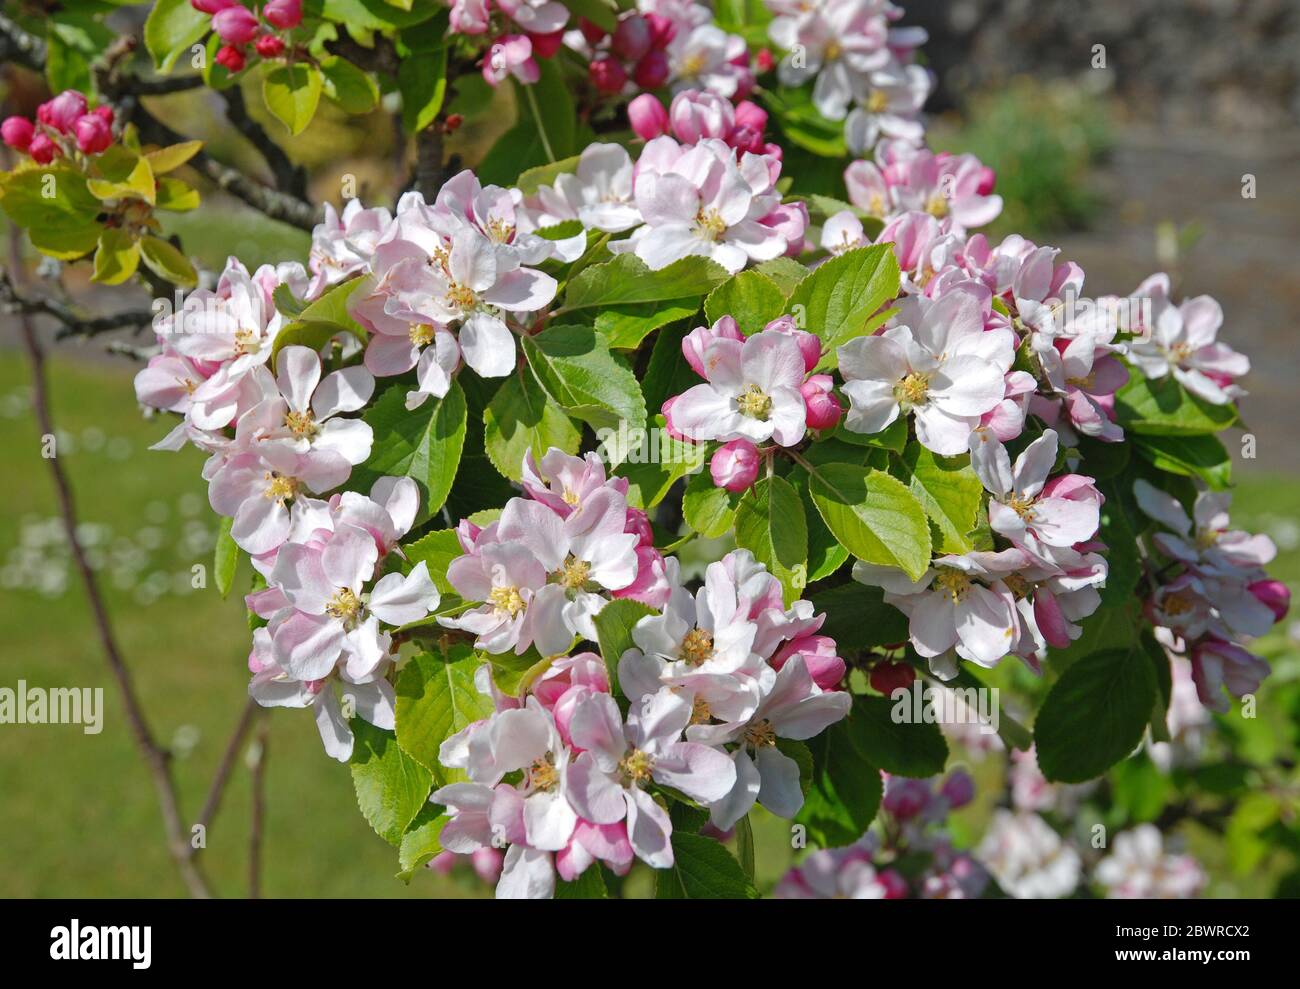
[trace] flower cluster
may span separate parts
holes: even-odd
[[[672,136],[681,144],[690,145],[707,138],[722,140],[736,151],[739,159],[746,151],[781,159],[780,146],[765,140],[765,132],[769,118],[766,111],[756,103],[746,100],[735,104],[708,91],[685,90],[676,94],[666,110],[661,100],[649,93],[642,93],[628,104],[628,119],[637,136],[648,142],[666,134]]]
[[[114,112],[110,106],[104,105],[89,110],[85,95],[76,90],[66,90],[38,106],[35,121],[19,116],[9,116],[0,125],[0,136],[7,146],[30,157],[36,164],[45,165],[59,157],[72,158],[76,150],[85,155],[99,155],[113,143]]]
[[[1268,536],[1230,529],[1230,494],[1213,492],[1200,492],[1190,517],[1179,500],[1142,479],[1135,481],[1134,492],[1139,508],[1160,527],[1150,539],[1165,565],[1156,570],[1158,582],[1145,604],[1146,615],[1157,628],[1157,636],[1172,654],[1189,657],[1198,696],[1205,707],[1222,712],[1230,706],[1224,691],[1238,698],[1255,692],[1271,668],[1265,660],[1252,654],[1240,644],[1265,633],[1289,610],[1290,593],[1285,584],[1268,578],[1263,568],[1276,556],[1276,547]]]
[[[451,563],[446,577],[463,600],[479,605],[459,615],[440,619],[443,625],[474,634],[476,647],[490,653],[526,653],[532,646],[544,657],[568,652],[576,636],[593,641],[597,638],[592,620],[607,601],[616,597],[634,598],[652,607],[662,606],[671,594],[664,558],[655,547],[646,513],[627,505],[627,479],[606,477],[603,461],[593,452],[580,459],[553,448],[537,463],[530,450],[522,467],[525,497],[510,499],[498,519],[481,528],[466,520],[457,529],[464,554]]]
[[[596,90],[603,94],[620,94],[628,88],[629,79],[641,90],[654,90],[666,85],[672,73],[668,50],[675,39],[679,28],[678,22],[653,11],[643,14],[634,10],[622,16],[613,32],[608,32],[584,18],[580,22],[581,48],[589,50],[589,77]]]
[[[303,18],[302,0],[267,0],[256,13],[235,0],[190,0],[192,7],[211,16],[211,28],[223,43],[215,55],[215,61],[233,74],[247,67],[247,47],[251,44],[257,55],[265,59],[281,57],[286,51],[286,33],[299,25]]]
[[[732,316],[723,316],[711,327],[697,327],[682,340],[685,361],[706,381],[668,399],[662,409],[671,434],[696,442],[719,441],[724,444],[716,452],[710,467],[716,484],[734,492],[745,491],[756,479],[761,452],[756,444],[770,442],[780,447],[796,447],[803,439],[807,430],[831,430],[839,420],[843,409],[831,389],[831,376],[812,373],[822,357],[821,342],[814,334],[798,328],[791,317],[782,316],[751,337],[743,337]]]
[[[781,84],[795,87],[815,78],[811,100],[819,113],[830,121],[845,121],[845,139],[852,152],[863,153],[883,138],[919,145],[925,131],[918,117],[933,85],[930,73],[913,62],[915,50],[927,39],[924,29],[893,27],[904,12],[888,0],[767,0],[767,6],[776,15],[768,27],[773,44],[788,53],[777,68]]]
[[[815,634],[823,621],[806,601],[784,608],[779,583],[742,550],[710,566],[703,587],[693,594],[681,584],[675,559],[666,564],[667,598],[631,630],[635,644],[618,662],[619,685],[629,704],[625,713],[611,694],[605,662],[590,652],[569,653],[575,635],[592,640],[590,601],[626,582],[631,571],[617,569],[617,557],[631,555],[614,529],[617,488],[604,480],[598,464],[551,452],[545,479],[529,464],[524,485],[532,497],[511,501],[499,521],[482,530],[462,522],[466,554],[453,562],[447,576],[465,599],[485,604],[441,624],[475,633],[477,646],[491,653],[534,645],[544,654],[558,653],[520,699],[495,691],[488,666],[480,668],[478,688],[494,698],[496,712],[445,740],[438,756],[443,765],[464,771],[470,780],[436,790],[429,799],[447,808],[452,818],[440,834],[443,849],[462,854],[507,846],[497,896],[545,897],[554,891],[555,875],[570,882],[597,860],[622,875],[637,857],[656,869],[673,865],[672,826],[659,787],[707,806],[714,827],[728,830],[757,803],[790,818],[803,806],[797,763],[779,749],[779,739],[807,740],[847,714],[851,697],[836,689],[845,671],[832,642]]]
[[[254,561],[268,586],[247,596],[248,609],[268,624],[256,629],[248,664],[253,674],[248,692],[262,706],[312,708],[327,754],[346,762],[352,754],[353,734],[347,720],[355,713],[377,727],[391,729],[395,726],[395,695],[387,675],[394,660],[392,630],[426,618],[441,599],[423,560],[403,574],[397,542],[410,528],[419,510],[419,491],[409,478],[380,478],[367,496],[348,491],[324,501],[297,498],[293,531],[275,550]],[[341,706],[333,685],[341,686],[346,706]]]
[[[395,376],[415,368],[417,385],[407,396],[407,408],[415,408],[431,397],[445,396],[462,361],[483,377],[504,377],[516,367],[516,349],[510,321],[541,310],[555,297],[556,280],[534,267],[554,254],[556,243],[537,236],[517,190],[481,185],[472,172],[465,170],[445,183],[431,205],[416,192],[403,195],[391,219],[385,210],[351,208],[340,218],[331,213],[313,235],[312,263],[317,285],[360,273],[367,279],[349,298],[351,316],[369,333],[364,365],[377,377]]]
[[[826,899],[837,898],[892,899],[909,898],[939,899],[978,898],[988,884],[988,872],[977,859],[953,846],[942,830],[950,813],[970,803],[974,795],[974,783],[966,772],[956,769],[943,778],[926,780],[887,776],[879,826],[849,846],[815,851],[786,873],[775,889],[775,897],[790,899]]]

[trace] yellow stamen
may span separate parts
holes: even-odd
[[[529,769],[528,780],[533,789],[547,791],[552,790],[559,784],[559,774],[549,757],[536,760]]]
[[[471,309],[477,304],[477,297],[473,290],[457,282],[452,282],[447,290],[446,299],[452,306],[462,309]]]
[[[326,605],[326,612],[333,617],[343,621],[348,622],[356,618],[360,611],[361,604],[355,593],[350,588],[342,588],[332,597]]]
[[[972,584],[968,575],[958,569],[943,567],[939,569],[934,582],[937,587],[950,596],[954,604],[960,602]]]
[[[889,106],[889,99],[888,95],[885,91],[878,89],[873,89],[868,96],[865,102],[865,106],[868,112],[875,114],[885,113]]]
[[[700,235],[706,239],[714,241],[720,239],[727,229],[727,224],[717,209],[701,209],[696,218],[696,228]]]
[[[488,602],[499,612],[504,613],[513,618],[526,608],[517,586],[498,586],[491,590],[488,597]]]
[[[434,337],[434,329],[432,325],[414,322],[411,322],[408,328],[408,336],[411,343],[415,346],[423,346],[431,343]]]
[[[1032,520],[1035,516],[1033,506],[1036,499],[1029,497],[1013,496],[1005,503],[1022,519],[1028,521]]]
[[[590,565],[587,561],[575,558],[571,553],[563,563],[557,573],[560,584],[571,591],[580,588],[587,582],[590,571]]]
[[[928,200],[925,206],[925,211],[937,218],[941,219],[947,216],[949,212],[949,205],[947,199],[941,194],[934,194]]]
[[[311,439],[319,432],[319,428],[310,413],[304,412],[290,411],[285,415],[284,424],[295,437]]]
[[[628,782],[643,782],[651,778],[653,766],[653,761],[651,757],[642,751],[635,749],[622,760],[621,760],[618,767],[620,772]]]
[[[914,372],[907,375],[895,385],[894,393],[896,399],[900,405],[905,410],[924,403],[927,399],[930,375]]]
[[[235,333],[235,355],[245,355],[257,349],[261,336],[258,330],[248,328],[242,328]]]
[[[692,705],[691,724],[708,724],[712,719],[712,713],[708,703],[699,697],[694,697]]]
[[[776,746],[776,733],[770,722],[765,719],[757,722],[747,727],[744,733],[744,741],[749,745],[756,748]]]
[[[772,408],[772,399],[756,385],[750,384],[736,400],[737,408],[744,415],[765,422],[770,416]]]
[[[679,651],[680,658],[692,666],[699,666],[712,657],[714,652],[712,635],[701,628],[693,628],[683,638]]]
[[[276,474],[268,471],[264,476],[268,483],[264,493],[264,497],[282,502],[296,496],[300,486],[299,481],[295,478]]]

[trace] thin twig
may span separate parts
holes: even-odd
[[[269,723],[267,719],[262,719],[255,744],[256,749],[252,763],[252,797],[249,856],[249,899],[258,899],[261,895],[261,875],[263,828],[265,812],[265,769],[269,748]]]
[[[56,489],[64,531],[72,556],[88,598],[103,652],[121,693],[132,735],[150,771],[158,796],[169,851],[191,895],[200,898],[209,898],[212,894],[206,878],[191,857],[189,843],[185,837],[175,783],[167,752],[155,739],[136,693],[132,677],[119,651],[99,587],[78,536],[78,522],[70,484],[56,454],[47,459]],[[33,405],[42,435],[51,436],[55,433],[50,408],[44,355],[27,313],[19,313],[17,319],[22,339],[31,364],[33,380]],[[10,225],[10,265],[16,270],[21,263],[21,235],[18,227]]]
[[[242,91],[237,85],[219,92],[226,103],[226,115],[232,125],[257,148],[271,170],[278,187],[305,201],[307,194],[307,173],[302,167],[294,164],[280,146],[272,140],[263,127],[249,115]]]
[[[0,311],[30,315],[42,315],[52,317],[64,325],[56,333],[56,340],[74,336],[92,336],[129,327],[137,328],[150,325],[155,317],[151,310],[130,310],[106,316],[96,317],[82,317],[70,307],[55,299],[44,297],[28,297],[20,294],[8,271],[0,268]]]
[[[203,828],[205,832],[218,811],[239,752],[255,716],[261,709],[253,699],[249,697],[242,711],[240,717],[223,753],[195,826]],[[201,849],[191,846],[189,854],[191,858],[196,857]]]

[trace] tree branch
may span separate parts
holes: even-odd
[[[82,317],[70,307],[59,301],[51,298],[28,298],[19,293],[8,272],[0,267],[0,311],[25,315],[42,315],[51,317],[63,324],[56,335],[56,339],[63,339],[74,336],[93,336],[129,327],[139,328],[150,325],[155,317],[151,310],[129,310],[107,316],[95,317]]]
[[[196,823],[206,831],[218,810],[237,758],[240,749],[256,715],[263,709],[250,697],[246,703],[235,728],[226,746]],[[190,845],[189,858],[195,858],[201,849]]]
[[[249,856],[249,899],[261,898],[261,876],[263,829],[265,813],[265,769],[269,748],[269,724],[264,718],[259,728],[252,760],[252,799]]]
[[[155,740],[135,690],[133,680],[119,651],[99,587],[78,536],[78,523],[71,487],[56,455],[47,459],[56,489],[64,531],[77,570],[87,595],[103,652],[122,696],[131,732],[151,774],[161,809],[168,849],[191,895],[209,899],[211,891],[206,879],[190,855],[190,846],[184,832],[175,783],[168,754]],[[18,314],[20,334],[32,368],[33,384],[33,405],[42,435],[54,435],[43,352],[26,312]],[[10,264],[20,264],[20,230],[10,225]]]
[[[280,146],[272,140],[261,125],[248,114],[242,91],[237,85],[220,92],[226,104],[228,118],[232,125],[256,147],[272,171],[278,186],[299,199],[306,200],[307,175],[305,169],[294,164]]]

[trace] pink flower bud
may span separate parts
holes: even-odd
[[[606,36],[607,32],[603,28],[584,17],[579,19],[579,28],[583,36],[588,43],[593,46],[597,44]]]
[[[224,9],[216,13],[212,19],[213,28],[221,39],[231,45],[242,45],[251,41],[259,33],[260,25],[255,15],[245,7],[236,5]]]
[[[547,59],[553,57],[563,44],[563,35],[565,31],[561,30],[545,34],[531,33],[527,34],[533,45],[533,54],[539,58]]]
[[[299,25],[302,20],[302,0],[269,0],[262,9],[262,16],[274,27],[281,30],[291,29]]]
[[[668,111],[674,134],[681,143],[693,144],[704,138],[724,139],[735,126],[734,111],[730,102],[712,93],[688,90],[676,95]]]
[[[774,57],[769,49],[762,47],[755,57],[755,64],[758,71],[764,74],[773,70],[776,64]]]
[[[751,101],[742,101],[734,108],[736,126],[749,128],[761,134],[765,130],[768,120],[768,114],[763,108]]]
[[[641,509],[629,507],[626,516],[624,532],[638,535],[639,546],[653,546],[654,537],[652,528],[647,513]]]
[[[47,134],[38,133],[32,138],[27,152],[37,164],[47,164],[60,154],[59,148]]]
[[[666,83],[670,74],[670,66],[666,54],[661,50],[656,49],[649,52],[636,64],[633,74],[634,80],[639,87],[649,90],[658,89]]]
[[[95,108],[90,112],[94,115],[100,118],[111,127],[115,119],[115,115],[111,106],[105,104]]]
[[[915,671],[910,665],[903,663],[882,662],[876,665],[872,670],[869,677],[869,682],[873,689],[887,697],[891,696],[894,691],[900,688],[907,689],[911,687],[916,677]]]
[[[589,76],[596,89],[602,93],[611,94],[621,92],[627,81],[627,74],[622,64],[616,59],[607,56],[591,61],[589,68]]]
[[[907,821],[919,815],[931,800],[931,793],[929,784],[921,780],[901,777],[890,777],[882,802],[883,809],[899,821]]]
[[[748,440],[738,439],[724,444],[714,454],[710,463],[710,472],[715,485],[735,493],[743,492],[752,486],[757,478],[760,458],[756,446]]]
[[[980,167],[980,176],[976,191],[977,195],[985,196],[992,193],[996,184],[996,174],[995,170],[987,166]]]
[[[675,37],[677,29],[676,24],[668,18],[660,14],[654,13],[647,13],[644,17],[650,28],[652,40],[652,46],[657,49],[664,49]]]
[[[212,16],[222,10],[237,4],[237,0],[190,0],[192,8]]]
[[[263,35],[257,39],[254,46],[259,56],[266,58],[274,58],[280,56],[284,51],[285,45],[282,39],[276,35]]]
[[[1248,589],[1253,596],[1272,611],[1275,617],[1275,622],[1282,620],[1288,612],[1290,603],[1290,592],[1287,586],[1279,581],[1270,579],[1265,579],[1248,584]]]
[[[770,331],[782,333],[794,337],[804,361],[805,372],[811,372],[821,358],[821,341],[816,335],[804,330],[799,329],[793,317],[789,315],[784,315],[769,322],[763,329]]]
[[[31,144],[35,131],[35,127],[31,120],[18,116],[9,116],[0,126],[0,136],[6,145],[19,151],[26,152]]]
[[[833,381],[829,375],[814,375],[801,386],[801,394],[804,398],[806,409],[806,423],[809,429],[820,430],[833,429],[838,423],[843,413],[842,405],[832,391]]]
[[[650,93],[643,93],[631,101],[628,106],[628,116],[632,129],[641,139],[648,141],[665,134],[668,129],[669,120],[667,111],[659,100]]]
[[[66,134],[70,133],[75,124],[87,111],[86,99],[79,91],[67,90],[38,107],[38,119],[59,132]]]
[[[245,55],[237,48],[231,45],[223,45],[218,51],[214,60],[232,73],[236,73],[242,70],[246,63]]]
[[[907,881],[893,869],[886,869],[875,878],[885,889],[885,899],[901,899],[907,896]],[[762,51],[768,51],[765,47]]]
[[[949,774],[943,783],[940,792],[947,801],[950,808],[957,809],[968,804],[973,800],[975,793],[974,782],[968,773],[959,769]]]
[[[797,655],[801,657],[810,676],[821,690],[835,690],[839,688],[846,671],[846,665],[843,659],[837,655],[837,645],[833,639],[820,635],[807,635],[791,640],[772,657],[771,664],[778,672],[789,659]]]
[[[113,139],[111,127],[100,116],[93,114],[85,114],[75,123],[75,135],[78,148],[82,153],[92,155],[101,153],[111,145]]]
[[[639,60],[652,48],[653,34],[649,24],[642,15],[634,13],[620,21],[611,38],[611,49],[616,55],[625,60],[634,62]]]

